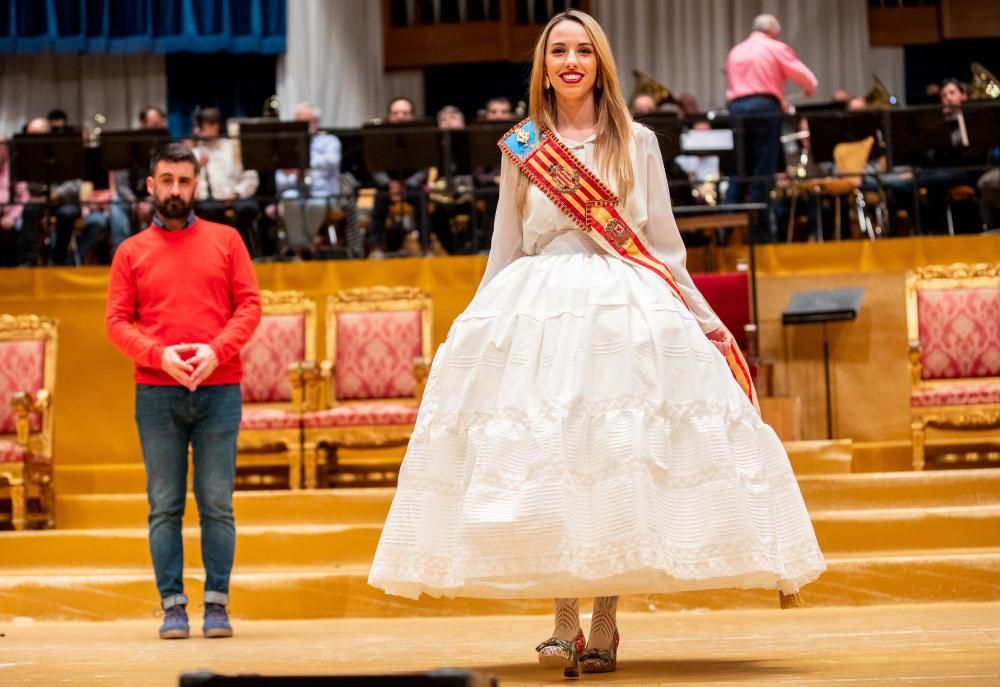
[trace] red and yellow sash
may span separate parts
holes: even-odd
[[[552,134],[529,119],[525,119],[498,141],[501,149],[535,185],[583,231],[587,233],[607,253],[652,272],[664,281],[677,298],[690,309],[669,267],[655,255],[645,237],[631,227],[619,209],[619,199]],[[724,329],[706,334],[723,354],[734,377],[752,403],[756,406],[756,395],[747,364],[733,337]]]

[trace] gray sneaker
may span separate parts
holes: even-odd
[[[161,639],[183,639],[188,638],[190,634],[190,630],[188,618],[184,605],[175,605],[165,610],[164,620],[159,630],[159,635]]]
[[[203,627],[203,635],[207,638],[227,638],[233,636],[233,631],[229,621],[226,606],[221,604],[213,603],[206,603],[205,607]]]

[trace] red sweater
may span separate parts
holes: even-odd
[[[251,260],[239,233],[227,226],[197,219],[193,224],[180,230],[168,231],[153,225],[122,243],[115,255],[111,266],[105,324],[110,341],[136,362],[135,381],[140,384],[178,385],[160,366],[165,346],[183,343],[206,343],[212,346],[220,365],[202,385],[238,384],[241,380],[240,350],[253,334],[261,318],[261,301]]]

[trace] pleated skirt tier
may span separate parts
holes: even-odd
[[[774,432],[764,424],[691,314],[655,275],[590,250],[575,237],[555,241],[542,254],[518,259],[495,277],[460,315],[436,355],[369,578],[369,583],[394,595],[499,598],[577,597],[672,592],[719,588],[767,588],[791,593],[820,575],[825,564],[786,453]]]

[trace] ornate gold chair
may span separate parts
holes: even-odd
[[[316,305],[300,291],[266,291],[262,292],[262,319],[257,331],[241,352],[243,371],[242,389],[243,413],[238,443],[238,467],[244,473],[255,468],[280,466],[287,467],[289,488],[298,489],[301,485],[301,422],[304,405],[303,374],[315,365]],[[244,485],[252,482],[241,474],[237,480]]]
[[[405,445],[411,433],[426,380],[432,353],[432,305],[430,295],[414,287],[375,287],[346,290],[328,298],[326,305],[326,360],[321,364],[318,377],[309,382],[310,411],[303,415],[303,454],[306,488],[316,487],[318,466],[323,465],[334,484],[393,483],[399,466],[366,462],[351,465],[337,460],[337,448],[375,448]]]
[[[922,470],[927,462],[925,447],[928,427],[968,436],[961,438],[949,437],[950,441],[960,446],[995,444],[998,440],[996,428],[1000,427],[1000,264],[955,264],[950,266],[930,266],[908,273],[906,287],[908,331],[911,371],[911,421],[914,470]]]
[[[39,523],[46,527],[54,527],[54,499],[52,487],[53,429],[53,391],[56,374],[57,320],[33,315],[2,315],[0,319],[0,498],[7,497],[12,505],[10,521],[14,529],[23,529],[29,524]],[[38,503],[37,509],[30,508],[32,500]]]

